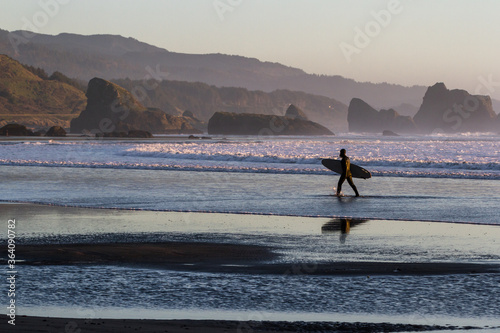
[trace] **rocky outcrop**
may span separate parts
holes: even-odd
[[[231,135],[321,135],[333,135],[333,133],[325,127],[314,122],[305,120],[288,118],[289,117],[244,113],[240,114],[225,112],[216,112],[210,119],[208,123],[208,134]]]
[[[182,115],[191,125],[194,128],[202,132],[205,132],[207,129],[207,123],[202,121],[195,116],[194,113],[188,110],[185,110]]]
[[[152,138],[153,136],[150,132],[141,130],[132,130],[127,133],[128,132],[114,132],[98,134],[97,136],[99,137],[112,138]]]
[[[309,120],[306,114],[299,108],[292,104],[287,108],[285,116],[289,118],[296,119],[305,120]]]
[[[167,114],[159,109],[146,108],[135,99],[132,94],[123,88],[111,82],[99,78],[95,78],[89,81],[87,92],[87,107],[79,116],[71,121],[71,133],[88,133],[97,134],[117,132],[127,132],[133,130],[142,130],[154,133],[200,133],[184,118]]]
[[[411,117],[399,115],[395,110],[391,109],[378,111],[360,99],[356,98],[351,100],[348,110],[348,116],[349,132],[380,132],[387,130],[404,133],[409,133],[416,132],[416,127]]]
[[[153,136],[150,132],[142,130],[132,130],[128,132],[127,137],[132,138],[153,138]]]
[[[414,118],[415,123],[420,131],[425,132],[441,131],[444,132],[465,132],[488,131],[494,130],[493,125],[497,117],[492,107],[492,102],[489,96],[475,95],[471,95],[467,91],[457,89],[451,90],[447,89],[444,83],[437,83],[433,86],[428,88],[423,100],[423,102]]]
[[[388,130],[384,130],[382,134],[384,136],[399,136],[398,134],[392,131]]]
[[[187,82],[165,80],[159,82],[153,93],[148,93],[141,101],[145,106],[158,107],[171,115],[183,115],[184,110],[189,110],[187,114],[191,113],[197,118],[203,122],[205,132],[208,121],[215,112],[249,113],[273,115],[283,115],[291,104],[300,108],[310,120],[319,123],[333,131],[347,131],[347,105],[325,96],[314,95],[299,91],[281,90],[266,92],[260,90],[252,91],[243,88],[227,87],[218,87],[198,82]],[[138,86],[143,86],[143,81],[135,81],[124,79],[112,81],[131,91]]]
[[[24,125],[16,124],[8,124],[0,128],[0,136],[32,136],[34,135],[33,131],[32,131],[25,126]]]
[[[404,116],[409,116],[413,117],[418,111],[419,107],[408,103],[403,103],[399,105],[391,108],[395,110],[401,115]]]
[[[65,129],[60,126],[54,126],[50,128],[45,135],[45,136],[50,137],[66,137],[67,133],[66,133]]]

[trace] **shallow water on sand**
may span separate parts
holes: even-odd
[[[0,200],[22,201],[75,206],[157,210],[251,213],[325,217],[340,216],[363,218],[400,219],[442,221],[456,221],[492,224],[500,224],[498,205],[500,198],[500,181],[471,179],[381,177],[368,180],[355,180],[362,197],[334,197],[334,188],[339,177],[332,175],[262,174],[205,172],[180,171],[58,168],[0,166],[3,177],[0,193]],[[345,183],[343,193],[352,195],[351,189]]]
[[[498,282],[500,278],[499,274],[473,275],[418,276],[395,277],[391,276],[356,276],[346,277],[291,275],[272,275],[256,276],[249,274],[221,274],[184,272],[147,269],[132,269],[114,266],[59,266],[55,267],[24,267],[20,273],[19,304],[30,308],[55,307],[83,307],[88,312],[94,309],[107,308],[164,310],[167,316],[170,310],[181,309],[192,310],[235,311],[261,312],[264,317],[269,312],[343,313],[347,315],[360,315],[366,313],[385,316],[394,315],[408,319],[422,317],[430,321],[438,317],[459,317],[473,321],[479,325],[484,325],[486,320],[491,322],[500,317]],[[269,314],[267,320],[276,320]]]
[[[369,220],[350,220],[348,230],[342,227],[345,219],[219,214],[130,211],[107,209],[95,210],[36,205],[8,204],[1,207],[6,216],[16,217],[18,240],[22,243],[52,244],[57,243],[93,243],[187,241],[261,245],[269,246],[282,255],[275,261],[291,263],[296,268],[277,274],[208,273],[108,265],[60,266],[18,266],[18,300],[21,311],[31,314],[45,314],[52,309],[61,315],[76,316],[101,315],[100,309],[108,309],[107,316],[119,317],[128,312],[145,313],[150,309],[157,318],[190,318],[193,314],[219,311],[223,319],[235,319],[233,311],[239,311],[240,320],[255,319],[256,312],[262,320],[278,320],[292,313],[300,313],[295,320],[329,320],[347,320],[375,321],[385,317],[397,322],[436,324],[456,324],[459,317],[463,322],[480,326],[498,323],[500,305],[499,274],[470,274],[382,276],[321,276],[305,274],[316,264],[339,261],[453,262],[500,263],[498,245],[500,230],[499,226],[409,221]],[[29,218],[36,213],[37,219]]]
[[[191,241],[258,245],[271,247],[285,255],[286,261],[378,261],[423,262],[441,261],[454,262],[500,262],[500,227],[493,225],[473,225],[461,223],[445,223],[410,221],[372,220],[275,216],[260,216],[244,214],[189,213],[73,208],[53,206],[14,204],[0,204],[3,216],[16,219],[17,239],[23,243],[47,244],[62,243],[166,242],[171,241],[187,242]]]

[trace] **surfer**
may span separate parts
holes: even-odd
[[[355,185],[353,182],[350,167],[350,160],[348,156],[346,156],[346,150],[341,148],[339,156],[343,159],[341,161],[342,169],[342,173],[340,178],[338,182],[337,191],[337,196],[340,196],[342,185],[343,184],[345,180],[347,180],[350,186],[351,186],[355,193],[356,197],[360,196]]]

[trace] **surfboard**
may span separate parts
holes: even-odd
[[[365,169],[361,167],[351,163],[350,168],[352,175],[353,178],[358,178],[367,179],[371,178],[371,173]],[[326,159],[322,159],[322,164],[327,168],[339,174],[343,173],[342,172],[342,169],[341,160]]]

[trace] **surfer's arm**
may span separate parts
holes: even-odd
[[[344,157],[341,161],[342,172],[341,176],[344,176],[345,177],[347,173],[347,162],[345,158]]]

